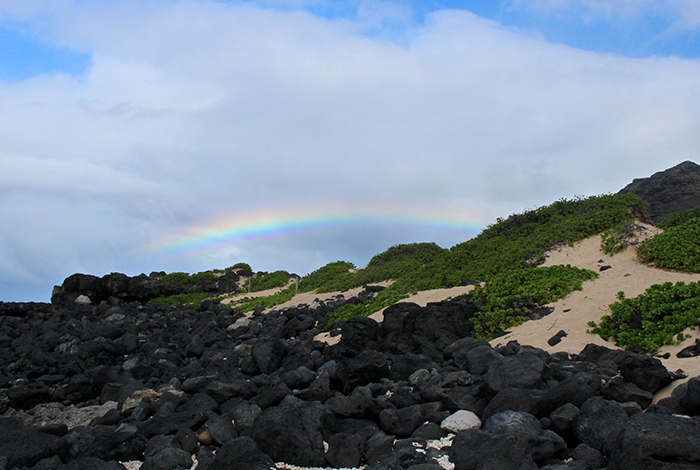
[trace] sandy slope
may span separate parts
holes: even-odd
[[[492,341],[493,345],[504,344],[511,340],[516,340],[521,344],[528,344],[551,352],[562,351],[578,353],[589,343],[601,344],[611,348],[617,347],[613,342],[607,342],[595,335],[586,333],[589,320],[599,321],[602,316],[610,313],[609,305],[615,302],[618,290],[624,292],[628,298],[638,296],[653,284],[682,281],[689,282],[700,281],[700,274],[690,274],[655,268],[641,264],[636,258],[636,247],[632,246],[624,251],[613,256],[604,254],[600,249],[601,236],[595,236],[575,244],[572,248],[567,246],[549,253],[544,266],[563,264],[594,270],[601,275],[598,279],[584,283],[583,290],[574,292],[567,297],[549,305],[555,310],[549,315],[539,320],[527,322],[513,329],[507,334]],[[657,354],[671,353],[671,358],[662,360],[669,370],[683,369],[690,377],[700,375],[700,358],[679,359],[674,355],[681,349],[694,343],[695,339],[699,337],[697,328],[686,331],[693,336],[680,345],[662,348]],[[560,330],[565,330],[568,335],[558,344],[552,347],[546,341]],[[679,382],[659,393],[656,398],[667,395]],[[647,236],[653,235],[659,229],[646,225]],[[605,265],[613,268],[600,272],[600,267]]]

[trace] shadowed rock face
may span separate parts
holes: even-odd
[[[700,207],[700,166],[688,160],[664,171],[658,172],[647,178],[636,179],[620,191],[620,194],[633,193],[640,196],[650,204],[649,216],[653,223],[658,223],[681,211]]]

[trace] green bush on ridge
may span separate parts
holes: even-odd
[[[164,296],[151,299],[148,303],[151,304],[156,303],[170,305],[182,305],[197,309],[200,308],[203,301],[208,300],[216,301],[221,299],[221,297],[214,296],[210,293],[202,292],[191,293],[177,294],[168,296]]]
[[[284,286],[288,284],[290,279],[290,274],[286,271],[279,270],[274,272],[263,274],[259,276],[255,276],[251,277],[249,286],[252,293]]]
[[[674,269],[692,272],[700,272],[700,217],[686,218],[679,217],[676,224],[671,222],[665,232],[656,235],[643,243],[637,251],[638,258],[645,263],[652,263],[657,267]]]

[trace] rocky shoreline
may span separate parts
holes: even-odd
[[[589,344],[580,354],[554,353],[512,342],[498,348],[472,338],[471,318],[476,308],[467,297],[420,306],[402,302],[386,309],[381,325],[369,318],[356,318],[338,325],[339,343],[332,345],[313,340],[325,325],[325,313],[343,303],[356,300],[343,298],[248,316],[214,302],[204,302],[200,309],[145,303],[128,291],[129,281],[106,292],[98,281],[74,277],[55,292],[53,304],[0,302],[0,469],[124,469],[122,462],[140,460],[144,470],[190,468],[195,457],[199,469],[269,469],[278,461],[297,466],[436,470],[449,459],[456,469],[700,469],[700,377],[679,386],[671,397],[652,405],[653,394],[680,376],[639,351],[622,351]],[[440,449],[427,444],[454,434],[451,445]],[[100,299],[91,298],[89,289],[103,289]],[[370,287],[362,296],[374,295]]]

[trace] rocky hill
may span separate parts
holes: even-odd
[[[649,217],[652,222],[657,223],[664,221],[676,213],[695,208],[700,208],[700,165],[690,161],[686,161],[669,169],[656,173],[649,177],[636,179],[620,191],[621,194],[633,193],[638,195],[650,204]]]
[[[600,231],[612,237],[628,231],[635,198],[604,197],[585,201],[566,201],[497,222],[475,241],[445,250],[431,244],[395,247],[376,257],[364,271],[335,263],[289,286],[287,272],[254,274],[249,268],[193,275],[156,273],[134,277],[73,275],[54,291],[51,303],[0,303],[0,469],[186,469],[288,469],[296,466],[426,470],[453,469],[674,469],[700,467],[700,375],[677,385],[685,373],[668,369],[661,360],[636,347],[625,351],[599,338],[589,344],[579,343],[586,333],[560,330],[572,316],[587,317],[590,307],[600,316],[599,291],[587,291],[589,286],[607,282],[606,296],[614,296],[615,288],[639,289],[641,279],[665,279],[663,271],[649,266],[647,278],[636,272],[632,252],[607,264],[602,258]],[[226,303],[216,294],[250,290],[253,278],[278,286],[274,304],[242,308],[243,302]],[[419,305],[416,294],[398,303],[418,285],[447,287],[468,284],[473,275],[479,280],[468,295],[447,299],[455,290],[444,289],[444,300]],[[503,334],[502,328],[526,319],[537,328],[537,347],[511,339],[533,337],[514,328],[492,342],[474,338],[481,332]],[[308,298],[325,286],[354,286],[360,280],[365,287],[322,295],[310,302],[293,303],[297,288]],[[337,317],[337,312],[370,312],[384,306],[381,317]],[[189,299],[194,293],[213,297],[204,301],[167,303],[164,298]],[[326,341],[319,340],[331,318],[337,319]],[[683,348],[695,364],[700,347]],[[668,386],[674,390],[665,399],[655,395]],[[580,246],[593,250],[582,261]],[[568,295],[585,278],[583,291]],[[390,287],[376,281],[397,278]],[[556,256],[544,251],[556,243]]]

